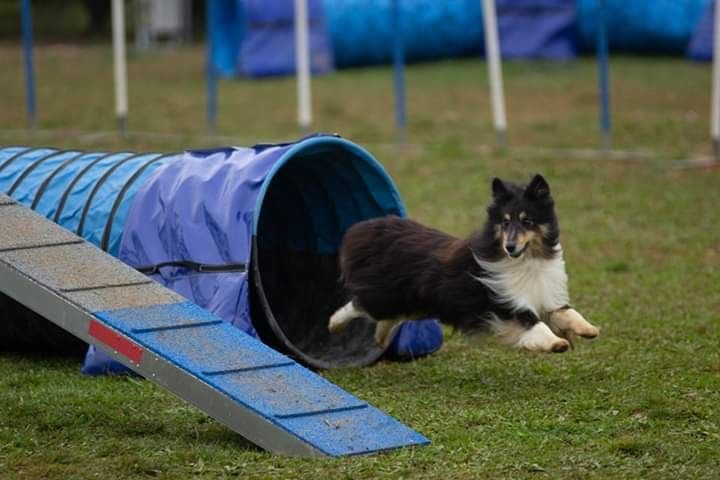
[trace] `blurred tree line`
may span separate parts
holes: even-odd
[[[32,2],[33,35],[36,41],[71,41],[88,40],[102,42],[110,40],[111,30],[111,0],[36,0]],[[0,0],[0,40],[5,41],[21,41],[21,0]],[[206,0],[191,0],[193,37],[198,40],[204,33]],[[135,0],[125,0],[128,35],[133,33]]]

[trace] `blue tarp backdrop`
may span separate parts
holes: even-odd
[[[259,75],[294,71],[294,59],[287,53],[294,50],[289,21],[293,14],[291,0],[216,0],[214,8],[227,14],[213,16],[212,30],[214,63],[222,73],[228,76],[240,73]],[[504,58],[569,59],[579,51],[595,51],[599,0],[496,0],[501,51]],[[313,24],[314,51],[333,56],[335,67],[346,67],[391,62],[394,33],[391,21],[391,0],[311,0],[311,14],[324,19]],[[678,54],[685,51],[710,0],[605,0],[610,47],[613,52],[658,53]],[[484,48],[481,0],[399,0],[401,33],[405,48],[405,59],[415,61],[480,54]],[[265,18],[275,19],[268,23]]]
[[[245,0],[243,18],[245,19],[244,34],[241,44],[239,59],[239,69],[242,74],[255,77],[291,74],[295,72],[294,4],[293,0]],[[333,69],[333,56],[325,21],[322,0],[308,0],[310,56],[310,66],[313,73],[321,74]]]
[[[496,0],[496,6],[498,18],[498,25],[502,57],[507,58],[537,58],[558,60],[575,58],[576,52],[576,0]]]
[[[291,0],[218,0],[216,9],[235,12],[229,17],[218,18],[217,31],[213,33],[215,66],[225,75],[241,73],[253,75],[275,72],[293,73],[295,60],[286,53],[294,50],[291,21],[293,13]],[[309,3],[312,12],[319,20],[311,24],[314,42],[312,54],[333,55],[337,68],[391,62],[394,33],[391,22],[391,0],[314,0]],[[480,0],[399,0],[401,32],[407,61],[415,61],[480,54],[484,43],[481,4]],[[498,2],[499,25],[503,55],[514,58],[566,59],[572,57],[576,49],[575,14],[575,0],[504,0]],[[234,64],[230,64],[226,54],[229,50],[239,52]],[[237,22],[233,30],[232,19]]]
[[[608,24],[608,35],[610,51],[617,52],[681,54],[685,52],[692,34],[709,0],[605,0]],[[580,48],[586,51],[594,51],[596,46],[598,0],[578,0],[578,25]]]
[[[703,15],[694,32],[688,48],[688,57],[697,61],[708,61],[712,60],[714,48],[713,46],[714,38],[714,15],[715,13],[714,2],[710,2],[707,6]]]
[[[345,231],[359,220],[390,214],[405,216],[403,203],[391,179],[377,161],[361,147],[336,136],[317,135],[295,143],[244,148],[232,147],[168,155],[119,153],[109,154],[14,147],[0,149],[0,188],[21,202],[102,247],[104,236],[109,251],[134,268],[181,261],[213,266],[248,266],[252,268],[206,271],[180,266],[161,267],[151,277],[251,335],[273,331],[274,342],[314,367],[367,364],[384,354],[374,342],[372,325],[359,323],[347,332],[332,336],[326,331],[329,315],[346,301],[339,289],[336,254]],[[390,357],[411,358],[431,353],[442,345],[442,331],[435,320],[405,323],[387,353]],[[124,369],[91,348],[84,369],[85,373],[101,373]],[[269,301],[269,311],[252,310],[253,294]],[[287,258],[313,262],[313,267],[291,271],[295,265]],[[295,294],[299,301],[285,305],[282,300]]]

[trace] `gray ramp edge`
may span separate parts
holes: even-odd
[[[0,194],[0,233],[0,290],[87,342],[93,344],[133,370],[189,402],[254,443],[272,452],[298,456],[328,456],[353,455],[429,443],[425,437],[196,306],[58,226]],[[212,348],[194,348],[212,340]]]

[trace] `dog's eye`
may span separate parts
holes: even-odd
[[[524,218],[522,221],[524,227],[532,227],[534,223],[531,219],[527,218]]]
[[[510,226],[510,220],[506,219],[504,219],[501,224],[504,228],[506,228]]]

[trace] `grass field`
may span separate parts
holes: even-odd
[[[571,149],[597,146],[596,71],[591,59],[562,64],[514,63],[505,66],[511,148],[504,152],[493,151],[485,68],[479,61],[461,60],[412,66],[407,70],[411,145],[401,149],[393,146],[391,72],[387,67],[341,71],[313,83],[317,130],[336,131],[370,149],[392,173],[414,218],[462,236],[482,222],[492,176],[526,180],[534,172],[543,172],[552,185],[561,222],[573,304],[602,330],[600,338],[563,355],[528,354],[448,333],[444,347],[433,356],[411,363],[381,363],[368,368],[324,372],[324,376],[430,437],[432,445],[365,457],[324,460],[287,459],[265,453],[191,407],[148,382],[132,378],[87,378],[78,374],[79,360],[21,357],[0,353],[0,478],[351,478],[718,478],[720,456],[720,169],[678,169],[675,160],[707,154],[710,67],[666,58],[618,58],[612,64],[615,147],[643,155],[589,155]],[[20,51],[14,45],[0,48],[0,144],[46,144],[96,149],[173,150],[231,142],[241,145],[296,137],[294,87],[292,80],[223,82],[218,139],[205,136],[201,49],[170,51],[130,58],[130,134],[125,139],[113,134],[110,48],[46,46],[37,51],[39,132],[26,132]]]

